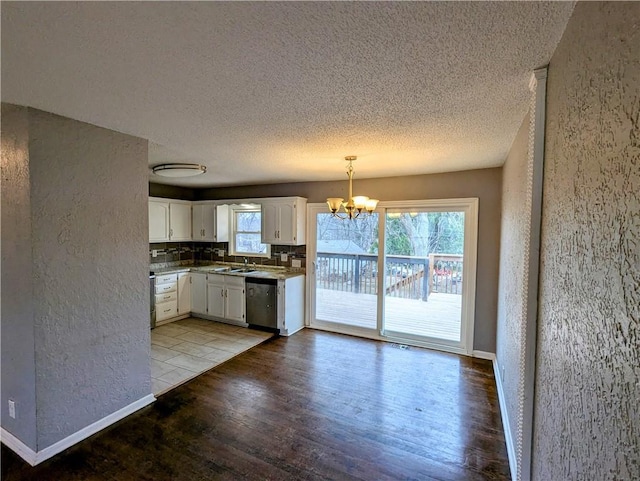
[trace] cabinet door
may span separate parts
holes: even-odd
[[[156,321],[158,322],[166,320],[177,316],[177,300],[171,300],[173,301],[164,302],[160,304],[156,305]]]
[[[279,216],[279,211],[277,203],[268,202],[262,204],[261,211],[261,217],[262,221],[261,230],[261,239],[262,243],[273,244],[278,244]]]
[[[278,217],[279,221],[278,236],[277,236],[279,244],[295,244],[296,220],[296,213],[293,202],[290,203],[286,203],[278,204]]]
[[[160,242],[169,240],[169,202],[161,202],[149,200],[148,207],[149,235],[149,242]]]
[[[236,321],[244,322],[245,318],[245,295],[244,288],[239,286],[226,286],[225,289],[226,301],[225,318]]]
[[[191,310],[191,292],[190,273],[178,273],[178,315],[188,314]]]
[[[192,240],[197,241],[202,240],[203,234],[203,205],[192,205]]]
[[[202,273],[194,273],[196,272],[190,274],[191,278],[191,312],[195,314],[200,314],[207,315],[207,283],[206,274]]]
[[[216,206],[212,204],[202,204],[202,205],[197,206],[201,208],[202,214],[202,235],[201,240],[213,242],[216,241]]]
[[[225,317],[225,290],[224,281],[216,279],[218,277],[223,279],[223,276],[219,276],[209,275],[209,280],[207,286],[208,315],[223,318]]]
[[[170,203],[169,214],[170,220],[169,224],[170,228],[169,234],[170,240],[179,241],[191,240],[191,205],[188,203]]]
[[[229,205],[218,205],[214,208],[216,209],[215,220],[216,224],[215,239],[213,239],[217,242],[229,242]]]

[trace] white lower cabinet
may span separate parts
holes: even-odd
[[[279,279],[277,285],[277,325],[281,335],[286,336],[290,336],[304,327],[305,293],[305,276],[301,275],[285,279]]]
[[[240,323],[245,323],[245,279],[242,277],[219,275],[220,274],[209,274],[207,282],[207,301],[208,315],[214,317]]]
[[[176,274],[156,276],[155,294],[156,310],[156,323],[164,321],[178,315],[178,311],[177,307],[178,303],[177,296],[178,280]]]
[[[156,322],[160,324],[192,314],[246,326],[246,308],[245,277],[220,274],[208,274],[200,272],[182,273],[156,276],[155,298],[156,304]],[[277,280],[277,325],[281,335],[287,336],[296,332],[304,327],[304,309],[305,275]]]
[[[191,312],[195,314],[207,315],[207,273],[191,272]]]
[[[226,319],[238,322],[245,322],[245,312],[246,308],[245,291],[245,279],[242,277],[225,276],[225,317]]]
[[[191,280],[192,274],[187,271],[182,273],[166,274],[156,276],[155,294],[156,316],[156,325],[160,325],[181,318],[187,317],[192,310],[191,294],[192,290]]]
[[[185,315],[191,313],[191,274],[187,272],[183,273],[180,273],[177,275],[178,279],[178,315]]]
[[[225,288],[224,275],[209,274],[207,282],[207,311],[208,315],[220,318],[225,318]]]

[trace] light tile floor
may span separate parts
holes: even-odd
[[[151,331],[151,364],[152,388],[154,395],[159,395],[270,338],[274,335],[270,333],[192,317],[160,326]]]

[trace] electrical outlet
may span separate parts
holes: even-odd
[[[225,253],[225,250],[223,249],[218,249],[218,251],[217,252],[219,257],[224,257]]]
[[[8,400],[8,404],[9,414],[10,417],[15,419],[16,418],[15,403],[13,400]]]
[[[286,262],[288,260],[288,256],[287,253],[281,253],[281,260],[282,262]]]
[[[158,256],[158,251],[157,249],[153,249],[152,252],[152,257],[154,258]]]
[[[299,259],[292,259],[292,267],[295,268],[300,268],[301,266],[301,260]]]

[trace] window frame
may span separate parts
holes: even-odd
[[[262,240],[262,218],[261,205],[257,204],[244,204],[240,205],[234,205],[230,206],[231,215],[230,218],[229,255],[252,257],[271,258],[271,245],[267,243],[260,243],[266,245],[266,253],[256,252],[246,252],[238,250],[236,244],[236,238],[238,234],[258,234]],[[260,229],[256,231],[241,231],[237,230],[237,213],[254,212],[260,214]]]

